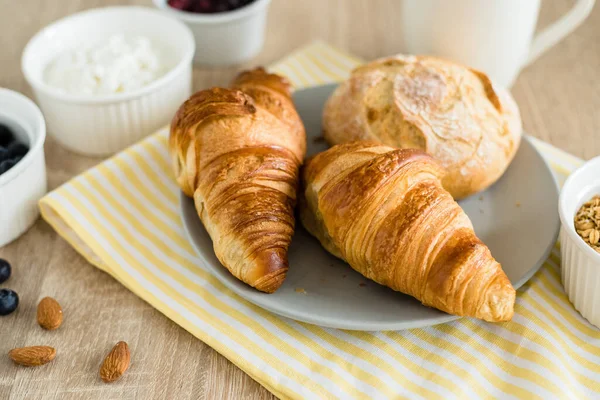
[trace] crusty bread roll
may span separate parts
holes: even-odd
[[[448,171],[443,181],[444,187],[457,199],[463,198],[485,189],[495,182],[504,172],[517,151],[522,131],[522,125],[517,105],[506,90],[495,87],[485,74],[452,62],[428,56],[399,56],[374,61],[353,71],[350,78],[338,87],[327,102],[324,110],[323,125],[325,138],[331,145],[358,140],[374,140],[398,148],[416,148],[424,150],[438,160]]]

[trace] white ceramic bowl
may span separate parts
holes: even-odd
[[[26,46],[22,58],[22,67],[25,77],[32,88],[46,119],[49,132],[60,144],[76,152],[93,155],[107,155],[121,150],[168,123],[182,102],[188,98],[191,92],[192,60],[194,49],[193,35],[185,24],[154,9],[139,7],[109,7],[81,12],[57,21],[37,33]],[[111,95],[76,95],[65,93],[43,82],[44,69],[58,54],[83,42],[95,41],[117,33],[145,36],[167,53],[172,63],[172,69],[159,79],[137,90]]]
[[[600,255],[579,237],[574,226],[574,217],[581,206],[595,195],[600,195],[600,157],[596,157],[585,164],[569,176],[562,189],[559,201],[559,212],[562,225],[560,236],[562,264],[562,281],[569,299],[580,313],[595,326],[600,327]]]
[[[252,3],[238,9],[226,12],[211,14],[203,14],[181,11],[171,7],[167,4],[167,0],[153,0],[155,5],[167,14],[175,17],[185,22],[192,31],[196,42],[196,50],[194,58],[195,63],[212,66],[237,64],[250,59],[259,53],[263,46],[268,9],[271,0],[256,0]]]
[[[8,126],[15,134],[18,140],[29,145],[29,151],[17,164],[0,176],[0,247],[12,241],[28,229],[35,221],[39,214],[37,202],[46,192],[47,187],[44,150],[43,146],[45,139],[46,129],[43,115],[37,106],[31,100],[19,93],[6,89],[0,88],[0,123]]]

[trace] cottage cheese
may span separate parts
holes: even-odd
[[[146,37],[141,36],[129,37],[122,34],[116,34],[97,42],[89,43],[84,43],[57,56],[46,68],[44,74],[44,80],[47,84],[62,90],[67,93],[81,95],[107,95],[132,91],[143,87],[163,76],[167,71],[164,54]]]

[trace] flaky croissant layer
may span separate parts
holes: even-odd
[[[354,142],[336,146],[316,156],[307,162],[302,176],[304,196],[301,200],[301,219],[307,230],[317,237],[328,251],[348,262],[351,267],[368,278],[393,289],[413,296],[424,304],[455,315],[476,317],[489,321],[505,321],[511,319],[514,307],[515,291],[501,267],[494,259],[489,250],[476,236],[466,214],[442,186],[441,181],[444,171],[431,157],[419,150],[398,150],[372,142]]]
[[[258,69],[240,74],[230,88],[214,88],[198,92],[182,105],[172,121],[169,143],[176,179],[183,192],[193,198],[198,214],[211,238],[217,258],[234,276],[259,290],[272,293],[282,284],[288,269],[287,251],[294,231],[294,209],[300,165],[304,157],[306,143],[304,127],[293,105],[290,85],[283,77]]]

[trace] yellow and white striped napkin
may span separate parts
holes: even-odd
[[[510,323],[492,324],[468,318],[424,329],[381,332],[355,332],[323,328],[280,317],[257,307],[234,294],[209,273],[199,260],[185,236],[178,208],[178,189],[172,177],[167,149],[167,132],[166,128],[68,182],[42,199],[40,205],[44,218],[92,264],[112,275],[128,288],[187,330],[222,354],[280,398],[343,399],[398,398],[518,398],[535,399],[600,397],[600,332],[580,316],[568,301],[560,281],[560,254],[555,250],[539,272],[518,292],[515,317]],[[296,52],[271,69],[289,77],[298,88],[344,79],[360,61],[318,41]],[[560,181],[582,161],[542,142],[534,142],[553,167]]]

